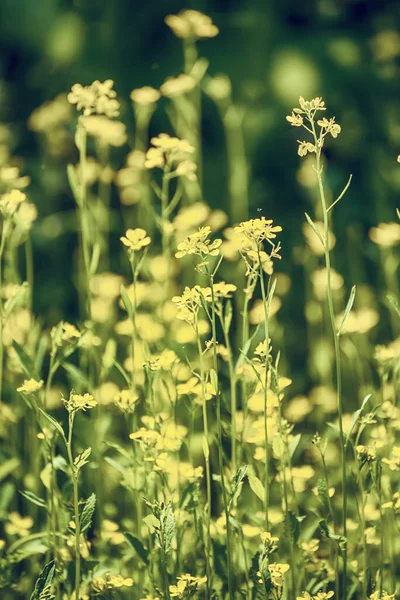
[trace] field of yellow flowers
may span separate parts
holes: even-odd
[[[192,9],[166,17],[166,25],[183,44],[184,73],[166,80],[159,89],[144,87],[131,91],[134,133],[119,119],[120,101],[111,79],[80,85],[35,110],[27,122],[47,156],[57,155],[70,128],[75,127],[76,164],[65,165],[76,208],[77,254],[64,257],[73,263],[73,282],[79,294],[79,318],[73,323],[63,320],[49,329],[34,315],[35,262],[30,233],[41,217],[29,197],[29,181],[7,148],[7,127],[0,128],[0,432],[2,440],[0,474],[0,583],[2,599],[61,600],[104,598],[143,600],[199,599],[240,600],[393,600],[400,591],[400,341],[399,266],[400,211],[390,223],[376,223],[365,242],[378,248],[384,289],[379,291],[389,322],[387,343],[373,348],[367,334],[379,324],[379,303],[372,293],[361,292],[333,268],[338,247],[332,219],[351,191],[351,173],[337,194],[326,185],[329,166],[324,150],[345,134],[321,97],[300,100],[279,126],[291,136],[315,200],[301,224],[305,240],[297,262],[303,266],[306,291],[297,289],[281,267],[292,255],[282,242],[286,217],[275,205],[274,214],[249,215],[247,165],[240,122],[227,76],[209,77],[207,61],[198,55],[197,40],[216,37],[219,30],[210,18]],[[210,208],[203,196],[201,110],[204,94],[216,104],[225,133],[231,207],[228,212]],[[306,339],[314,385],[305,391],[291,379],[291,367],[285,352],[285,330],[296,327],[295,318],[283,329],[278,313],[290,294],[298,297],[307,321]],[[166,98],[170,132],[149,136],[152,116],[161,97]],[[114,169],[114,154],[128,147],[123,168]],[[119,198],[118,218],[111,202],[116,190]]]

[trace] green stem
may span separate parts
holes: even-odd
[[[210,553],[211,549],[211,536],[210,532],[211,518],[211,476],[209,456],[205,456],[206,474],[207,509],[207,523],[206,560],[206,568],[207,582],[206,587],[207,593],[207,597],[209,597],[211,593],[211,557]],[[204,436],[208,444],[209,437],[207,413],[206,398],[205,379],[203,359],[200,336],[198,328],[197,317],[195,321],[195,326],[200,366],[201,383],[202,393],[202,400],[203,422]]]
[[[269,309],[266,294],[264,279],[264,275],[260,253],[260,248],[258,248],[259,272],[263,305],[264,309],[264,317],[265,339],[266,343],[265,372],[264,393],[264,423],[265,445],[266,454],[265,459],[265,472],[264,476],[265,496],[265,521],[266,531],[269,531],[269,451],[268,428],[267,412],[268,408],[268,385],[269,363]]]
[[[70,466],[73,485],[73,498],[74,510],[75,532],[75,598],[79,600],[80,594],[80,570],[81,566],[80,545],[80,526],[79,503],[78,476],[72,454],[72,436],[74,420],[74,413],[72,412],[69,416],[69,427],[67,443],[67,452]]]
[[[227,535],[226,536],[227,545],[226,552],[227,556],[228,582],[228,587],[230,600],[234,600],[234,596],[232,576],[232,571],[231,538],[231,534],[229,518],[228,504],[225,485],[223,458],[222,445],[221,403],[220,390],[219,392],[218,369],[216,345],[217,344],[216,327],[216,314],[215,305],[214,282],[214,274],[210,274],[207,269],[209,277],[212,300],[212,316],[211,320],[212,324],[213,356],[213,362],[216,381],[216,393],[217,415],[218,449],[219,466],[223,499]]]
[[[327,273],[327,294],[329,314],[334,343],[336,370],[336,382],[338,405],[339,432],[341,455],[342,508],[342,517],[343,535],[347,539],[347,499],[346,476],[345,451],[345,442],[343,428],[343,411],[340,343],[335,321],[335,315],[331,285],[331,263],[329,247],[329,220],[322,176],[321,157],[321,148],[319,140],[316,133],[314,121],[311,121],[316,151],[316,168],[319,192],[323,214],[324,230],[324,244],[325,262]],[[347,575],[347,543],[343,550],[343,580],[342,595],[346,599]]]

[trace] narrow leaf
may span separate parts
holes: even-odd
[[[352,308],[354,302],[356,291],[356,286],[354,285],[351,290],[350,296],[345,309],[341,322],[337,331],[337,336],[339,336],[346,320]]]

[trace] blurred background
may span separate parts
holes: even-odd
[[[318,320],[318,304],[307,303],[310,272],[315,262],[305,268],[304,211],[318,216],[311,164],[296,155],[299,130],[291,127],[284,118],[298,102],[299,94],[308,99],[321,95],[327,103],[327,116],[335,116],[342,129],[341,135],[327,144],[327,180],[334,196],[338,195],[352,173],[351,187],[335,211],[333,221],[337,239],[333,266],[344,277],[344,303],[352,284],[359,285],[361,304],[375,305],[381,315],[379,327],[367,329],[373,344],[386,343],[394,337],[386,295],[389,277],[395,292],[397,263],[392,261],[384,271],[381,248],[369,239],[369,229],[383,222],[397,221],[395,206],[400,206],[400,166],[396,160],[400,150],[400,3],[396,0],[225,0],[176,2],[172,0],[37,0],[0,0],[0,122],[7,125],[8,144],[23,173],[31,178],[28,194],[38,207],[39,216],[32,233],[35,262],[34,311],[47,327],[63,318],[73,321],[78,314],[76,289],[71,285],[76,237],[70,216],[76,207],[66,179],[66,163],[77,161],[77,152],[73,142],[74,120],[67,124],[59,151],[47,152],[28,124],[31,113],[45,102],[67,93],[76,82],[88,85],[94,80],[112,78],[122,107],[121,118],[132,137],[133,117],[129,94],[132,89],[148,85],[158,88],[167,77],[183,72],[182,44],[164,23],[165,16],[190,7],[210,15],[220,31],[218,37],[198,42],[199,54],[209,60],[208,75],[227,74],[232,82],[232,97],[241,120],[249,171],[249,217],[264,215],[283,226],[281,271],[290,277],[292,293],[288,291],[278,317],[285,326],[285,345],[295,372],[301,373],[304,366],[304,339],[310,324]],[[204,199],[211,207],[228,210],[228,174],[224,131],[216,105],[204,93],[202,119],[204,183]],[[165,110],[167,99],[161,99],[151,120],[152,135],[171,130]],[[114,170],[123,167],[128,148],[117,148],[112,157]],[[118,243],[122,225],[116,222],[114,269],[118,270],[121,253]],[[119,206],[117,190],[113,189],[112,206]],[[325,352],[323,345],[316,352]]]

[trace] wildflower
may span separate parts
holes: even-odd
[[[361,464],[362,465],[366,462],[370,463],[374,461],[376,458],[376,453],[375,449],[369,447],[364,445],[357,445],[356,447],[357,457]]]
[[[94,591],[98,593],[101,593],[107,590],[118,589],[122,587],[132,587],[133,583],[133,578],[126,578],[119,574],[115,575],[111,575],[111,574],[107,572],[106,577],[97,577],[92,580],[91,584]]]
[[[89,135],[96,137],[102,146],[108,146],[121,147],[127,142],[126,126],[122,123],[118,121],[113,121],[105,116],[101,115],[93,115],[85,118],[82,122],[85,129]]]
[[[61,125],[70,121],[72,108],[64,94],[59,94],[54,100],[48,101],[32,112],[28,120],[28,127],[33,131],[50,135]]]
[[[199,231],[187,237],[182,243],[178,244],[178,252],[175,253],[176,258],[181,258],[187,255],[194,254],[203,258],[206,256],[217,256],[219,253],[219,248],[222,243],[222,240],[218,239],[211,242],[208,238],[211,232],[211,228],[207,226],[199,229]]]
[[[336,138],[339,134],[341,132],[341,128],[339,124],[335,123],[335,119],[334,117],[329,119],[323,118],[322,120],[318,120],[317,123],[321,128],[325,129],[326,132],[331,134],[333,138]]]
[[[0,197],[0,212],[3,213],[4,217],[12,217],[18,209],[22,203],[26,202],[26,194],[22,192],[18,189],[12,189],[12,190]]]
[[[196,80],[190,75],[186,74],[182,74],[176,77],[171,77],[167,78],[160,88],[161,93],[165,96],[169,98],[173,98],[187,93],[194,89],[196,85]]]
[[[389,467],[391,471],[400,471],[400,446],[394,446],[392,449],[392,455],[391,459],[385,458],[382,459],[382,463],[387,464]]]
[[[66,341],[70,341],[74,339],[79,339],[81,336],[81,332],[73,325],[69,323],[65,322],[64,322],[62,326],[62,339]]]
[[[185,175],[193,180],[195,176],[196,165],[190,160],[190,156],[195,152],[195,148],[186,140],[170,136],[167,134],[163,133],[151,139],[151,144],[154,146],[149,148],[146,154],[144,165],[145,169],[162,168],[167,165],[171,168],[176,167],[177,170],[181,163],[184,163],[179,172],[175,171],[175,175]]]
[[[395,600],[395,593],[391,594],[389,594],[385,591],[383,590],[381,595],[378,591],[376,591],[370,595],[368,600]]]
[[[104,541],[113,545],[119,545],[125,542],[125,536],[119,529],[119,525],[112,521],[107,519],[103,519],[101,526],[101,537]]]
[[[66,407],[69,412],[74,412],[80,410],[84,411],[87,409],[93,408],[97,406],[97,402],[91,394],[87,393],[83,394],[79,394],[71,393],[69,399],[67,400],[64,399],[64,403]]]
[[[25,537],[30,534],[30,529],[32,528],[34,523],[33,518],[29,516],[23,517],[17,512],[11,512],[8,516],[9,521],[5,525],[5,530],[7,534],[12,535],[17,535],[21,537]]]
[[[292,112],[292,114],[291,116],[287,116],[286,119],[292,126],[298,127],[303,125],[303,119],[300,114],[296,114]]]
[[[283,586],[284,580],[284,574],[288,571],[290,567],[288,564],[275,563],[268,564],[268,568],[271,580],[273,586],[279,588]]]
[[[123,235],[120,239],[124,245],[128,247],[129,250],[133,252],[137,252],[151,243],[151,238],[147,234],[145,230],[140,228],[134,229],[128,229],[124,237]]]
[[[328,599],[333,597],[334,596],[334,592],[332,591],[328,591],[330,592],[318,592],[316,595],[312,596],[307,592],[303,592],[303,594],[301,597],[297,597],[296,600],[328,600]]]
[[[132,390],[126,389],[117,393],[114,397],[114,402],[121,411],[125,413],[130,413],[134,411],[135,405],[139,398]]]
[[[302,157],[307,155],[307,153],[312,153],[316,152],[316,149],[314,144],[310,143],[311,142],[297,140],[299,144],[298,151],[298,155]]]
[[[186,9],[175,15],[169,15],[165,18],[165,22],[171,29],[176,36],[183,39],[192,38],[190,39],[213,38],[219,33],[218,27],[214,25],[211,18],[204,14],[196,10]]]
[[[255,219],[252,219],[248,221],[240,223],[237,227],[234,228],[237,233],[245,235],[249,240],[253,241],[258,245],[265,240],[269,242],[275,238],[276,238],[276,233],[283,231],[281,226],[273,226],[273,220],[268,220],[264,217]]]
[[[369,236],[372,241],[379,246],[388,248],[392,247],[396,245],[400,242],[400,223],[391,222],[389,223],[381,223],[376,227],[371,228],[369,232]]]
[[[296,113],[302,113],[300,112],[309,113],[314,112],[318,110],[326,110],[325,106],[325,102],[323,101],[321,97],[317,97],[310,101],[305,101],[301,95],[299,98],[299,102],[301,110],[295,108]]]
[[[134,103],[145,106],[151,105],[156,103],[161,96],[159,91],[149,86],[145,86],[134,90],[130,93],[130,98]]]
[[[67,97],[69,103],[76,105],[78,111],[83,111],[83,116],[88,116],[94,114],[103,114],[110,118],[118,116],[120,107],[119,103],[116,99],[116,93],[113,89],[114,83],[110,78],[102,83],[97,80],[87,87],[80,84],[73,84],[70,92]]]
[[[172,301],[178,310],[177,317],[178,319],[187,321],[189,323],[194,323],[197,314],[201,304],[200,287],[195,285],[192,289],[186,286],[181,296],[173,296]]]
[[[341,331],[343,334],[348,333],[356,333],[365,334],[378,324],[380,316],[378,312],[369,308],[362,308],[357,311],[351,310],[348,314],[344,323]],[[339,327],[343,317],[343,313],[340,313],[336,319],[336,326]]]
[[[43,388],[44,382],[43,380],[38,381],[33,378],[32,378],[28,380],[24,380],[24,381],[23,385],[18,388],[17,389],[18,392],[29,394],[33,394]]]
[[[197,588],[202,586],[207,582],[207,576],[199,577],[193,576],[189,574],[185,574],[177,578],[177,585],[169,585],[170,596],[173,597],[183,598],[185,592],[188,592],[190,597],[194,593]]]
[[[232,293],[237,290],[237,286],[221,281],[213,285],[213,292],[215,300],[228,299],[232,297]],[[212,300],[211,288],[205,288],[203,291],[203,295],[208,302]]]
[[[195,202],[194,204],[182,207],[177,214],[173,221],[174,229],[177,233],[187,234],[191,230],[201,226],[209,217],[211,211],[209,206],[203,202]]]
[[[264,548],[263,550],[264,554],[269,555],[276,551],[278,547],[277,542],[279,542],[279,538],[277,537],[273,537],[270,532],[262,532],[260,535],[261,540],[263,543]]]

